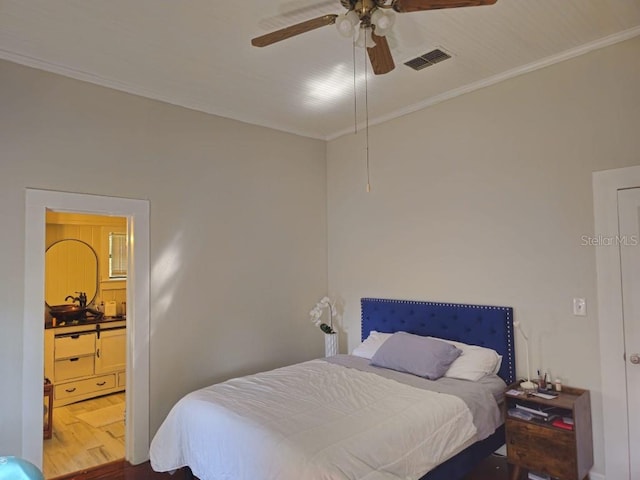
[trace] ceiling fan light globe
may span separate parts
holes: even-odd
[[[335,24],[338,31],[341,35],[347,38],[353,37],[355,33],[355,27],[360,21],[359,17],[355,11],[351,10],[343,15],[337,17]]]
[[[374,28],[374,32],[377,36],[382,37],[386,36],[389,32],[389,29],[383,29],[377,26]]]
[[[393,25],[395,21],[395,17],[393,14],[385,12],[377,8],[371,15],[371,22],[380,30],[384,31],[388,31]],[[376,33],[379,34],[377,29]]]
[[[351,24],[354,28],[360,21],[360,18],[357,13],[353,10],[349,10],[344,16]]]
[[[354,33],[354,26],[344,17],[342,16],[337,18],[335,24],[336,28],[340,35],[347,38],[349,37],[353,37]]]
[[[356,42],[356,46],[360,48],[373,48],[376,44],[372,37],[372,28],[361,28],[358,38]]]

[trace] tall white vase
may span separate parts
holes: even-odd
[[[328,334],[324,333],[325,339],[325,356],[328,357],[333,356],[338,354],[338,332]]]

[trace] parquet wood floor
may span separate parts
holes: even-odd
[[[80,414],[115,405],[124,405],[125,399],[125,393],[118,393],[84,401],[69,405],[54,408],[53,419],[53,433],[52,438],[44,441],[43,472],[46,479],[56,478],[73,472],[84,471],[100,465],[123,459],[125,455],[125,435],[124,420],[96,428],[77,418]]]

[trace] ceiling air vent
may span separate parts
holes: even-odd
[[[420,56],[406,62],[404,64],[417,71],[421,70],[427,67],[443,61],[452,57],[450,55],[439,49],[436,49],[431,51]]]

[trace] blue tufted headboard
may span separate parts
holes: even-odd
[[[508,384],[515,382],[515,362],[513,332],[513,309],[509,307],[442,303],[418,301],[363,298],[361,302],[362,321],[361,326],[362,340],[366,338],[371,330],[388,333],[400,331],[426,336],[432,336],[490,348],[498,352],[503,358],[501,368],[498,374]]]

